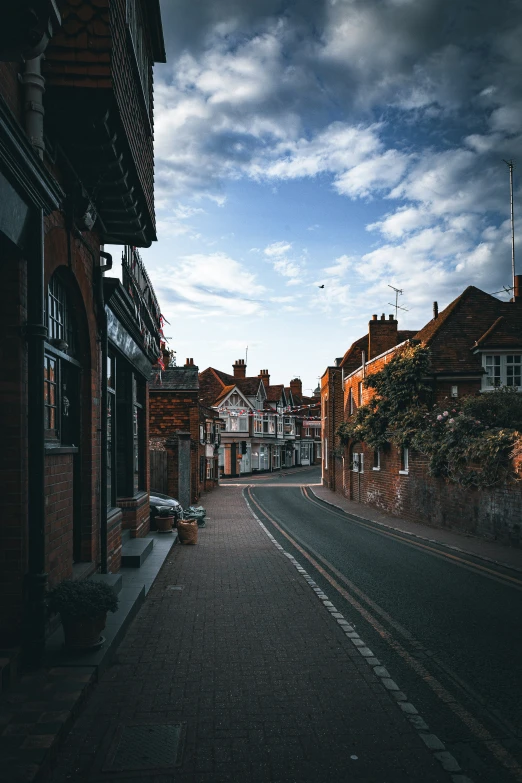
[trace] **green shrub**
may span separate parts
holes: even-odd
[[[75,618],[90,618],[108,611],[116,612],[118,604],[118,597],[113,588],[104,583],[93,580],[80,581],[64,580],[48,593],[48,606],[51,612],[57,612],[63,616]]]

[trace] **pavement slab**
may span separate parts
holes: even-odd
[[[103,673],[82,714],[73,727],[48,778],[49,783],[101,782],[116,779],[107,769],[108,758],[118,752],[117,737],[129,726],[157,727],[185,726],[179,767],[144,768],[117,773],[118,783],[136,780],[205,783],[258,781],[262,783],[319,783],[347,781],[449,783],[451,777],[401,709],[392,692],[387,690],[297,569],[274,544],[250,513],[239,487],[227,486],[202,498],[212,521],[199,531],[198,545],[173,548],[118,650],[111,666]]]

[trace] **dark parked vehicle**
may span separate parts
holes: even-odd
[[[150,515],[151,527],[154,528],[154,521],[159,512],[159,508],[169,508],[172,515],[175,516],[176,520],[183,519],[183,510],[181,505],[176,499],[158,492],[153,492],[150,496]]]

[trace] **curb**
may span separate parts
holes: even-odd
[[[406,531],[401,528],[378,521],[369,519],[358,515],[350,511],[347,511],[340,506],[317,495],[312,488],[315,485],[307,485],[307,487],[318,501],[332,507],[346,515],[351,516],[362,521],[377,525],[396,532],[427,542],[439,545],[456,552],[470,556],[478,559],[516,572],[522,574],[522,568],[501,562],[488,557],[484,555],[474,553],[462,548],[442,542],[436,539],[432,539],[410,531]]]

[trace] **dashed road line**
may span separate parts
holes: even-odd
[[[404,661],[410,666],[438,697],[467,727],[473,735],[485,745],[498,762],[518,781],[522,782],[522,768],[515,759],[468,710],[457,702],[454,696],[417,660],[398,642],[394,639],[385,627],[351,595],[264,510],[251,494],[252,485],[244,487],[243,495],[251,513],[273,543],[303,575],[330,614],[339,613],[328,597],[293,557],[275,539],[252,509],[252,502],[259,510],[274,526],[311,564],[332,586],[344,598],[357,610]],[[427,726],[426,722],[420,717],[421,725],[416,717],[417,724],[410,720],[425,743],[436,741],[426,737],[434,737],[442,746],[434,755],[447,771],[461,771],[458,763],[438,738],[422,729],[417,725]],[[360,651],[364,649],[363,657],[372,668],[382,666],[378,660],[360,638],[354,628],[342,617],[334,618],[355,647]],[[402,702],[410,706],[405,711],[409,719],[419,713],[407,711],[414,707],[390,676],[380,676],[376,673],[384,686],[401,706]],[[452,778],[453,783],[471,783],[470,778],[456,773]]]

